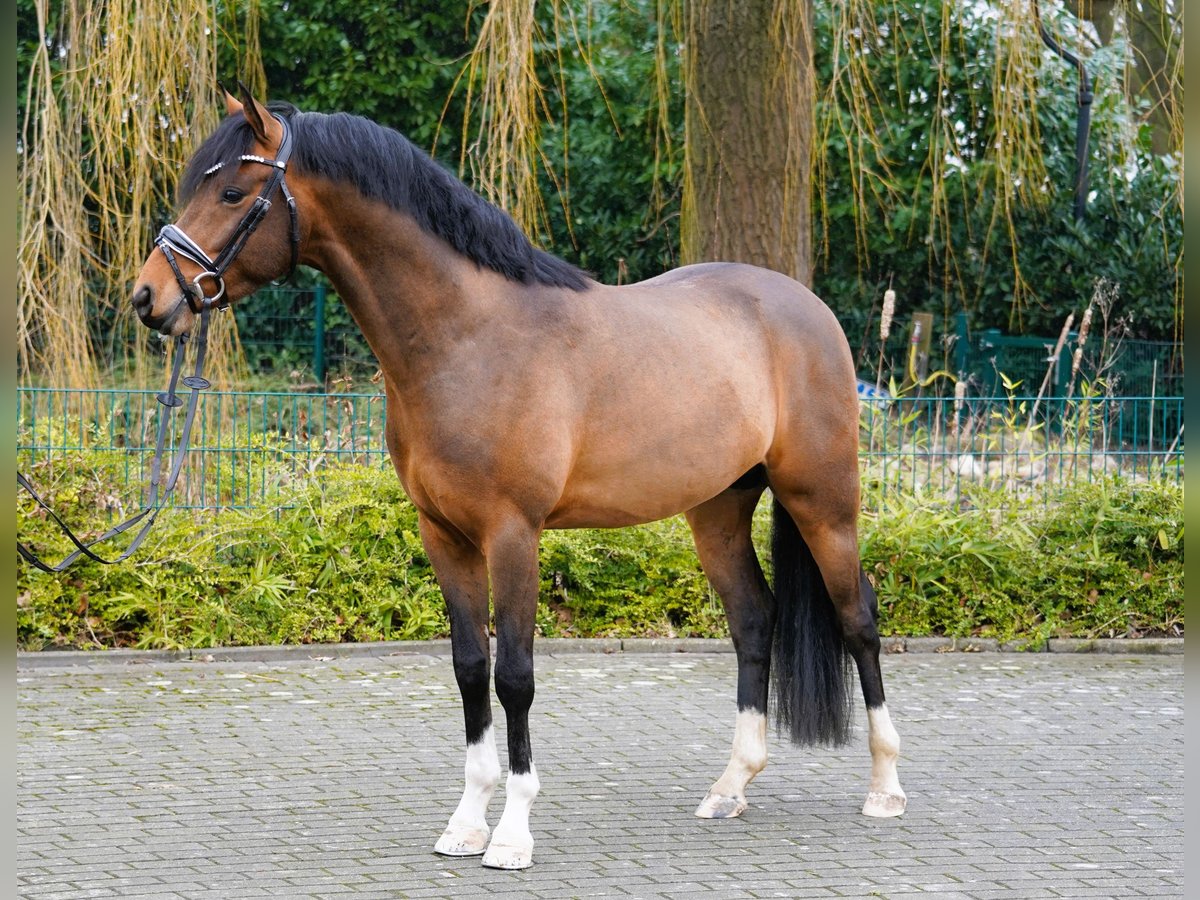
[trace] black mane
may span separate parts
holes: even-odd
[[[583,291],[590,281],[583,271],[535,247],[507,213],[483,199],[398,132],[358,116],[343,113],[327,114],[299,112],[290,105],[271,103],[270,110],[286,117],[293,129],[294,149],[291,164],[297,171],[349,183],[364,196],[381,201],[413,217],[423,229],[444,239],[450,246],[479,265],[491,269],[516,282],[545,284]],[[180,182],[179,195],[184,204],[196,192],[210,167],[222,163],[230,165],[250,148],[254,138],[245,117],[239,115],[226,118],[193,156]]]

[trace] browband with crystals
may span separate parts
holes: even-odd
[[[271,160],[259,155],[245,154],[238,157],[238,161],[245,162],[254,162],[273,167],[283,169],[287,165],[277,160]],[[219,162],[202,172],[204,177],[208,177],[224,167],[225,162]]]

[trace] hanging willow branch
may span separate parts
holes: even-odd
[[[526,232],[532,235],[545,220],[545,205],[538,186],[538,170],[545,163],[539,148],[541,122],[550,115],[537,73],[535,43],[542,38],[534,13],[535,0],[492,0],[481,26],[478,39],[459,79],[466,89],[461,166],[469,172],[471,180],[490,200],[508,211]]]
[[[535,239],[549,231],[546,202],[539,178],[546,177],[565,212],[564,221],[570,230],[569,195],[568,95],[565,75],[567,54],[577,57],[588,67],[607,105],[603,84],[592,65],[587,26],[582,28],[571,0],[541,0],[543,12],[535,15],[539,0],[491,0],[474,45],[452,90],[464,90],[460,171],[487,198],[508,211],[525,232]],[[557,171],[546,156],[541,143],[543,126],[557,119],[562,129],[564,169]],[[561,105],[552,109],[539,73],[539,64],[554,82]],[[613,116],[614,128],[620,133],[620,125]],[[484,2],[475,0],[472,11]]]
[[[886,156],[882,137],[887,129],[882,115],[888,106],[873,79],[869,65],[874,48],[885,39],[876,16],[877,10],[872,0],[848,0],[832,8],[831,74],[827,82],[817,87],[816,117],[813,168],[814,208],[822,237],[821,252],[830,252],[827,224],[830,215],[826,202],[826,185],[836,167],[844,166],[854,200],[853,207],[857,255],[865,259],[868,246],[868,231],[877,221],[871,210],[891,207],[900,199],[893,185],[891,162]],[[836,160],[831,157],[829,148],[840,144],[845,147],[845,158]],[[894,27],[891,31],[891,40],[906,41],[907,36]]]
[[[21,185],[23,203],[19,240],[18,349],[20,376],[62,386],[97,385],[107,364],[142,383],[161,372],[160,348],[133,313],[128,298],[130,285],[150,250],[154,227],[171,216],[175,181],[191,151],[217,123],[215,43],[218,31],[211,5],[153,0],[90,0],[58,5],[36,0],[42,42],[35,54],[24,128]],[[232,322],[211,337],[210,366],[218,384],[225,383],[240,357]]]
[[[35,54],[29,86],[20,173],[25,201],[19,224],[18,263],[18,364],[22,377],[34,371],[46,371],[57,385],[93,386],[96,380],[96,366],[87,327],[85,268],[87,226],[83,202],[85,191],[72,161],[79,159],[74,138],[79,128],[78,104],[60,103],[54,88],[49,50],[43,41]],[[41,34],[48,32],[46,1],[35,4]],[[64,40],[73,47],[77,38],[73,20],[64,31]]]

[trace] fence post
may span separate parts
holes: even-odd
[[[1065,396],[1072,364],[1073,356],[1072,345],[1077,341],[1077,333],[1069,330],[1067,339],[1064,343],[1054,364],[1055,386],[1055,391],[1058,396]]]
[[[318,383],[323,385],[325,381],[325,310],[326,286],[322,283],[315,286],[314,291],[315,306],[314,315],[314,331],[313,366],[315,379]]]
[[[979,343],[979,348],[981,355],[983,390],[986,395],[990,396],[995,394],[1003,364],[1002,353],[1000,346],[1001,333],[999,329],[990,328],[983,331]]]

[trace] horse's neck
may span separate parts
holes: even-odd
[[[438,351],[449,351],[455,342],[473,333],[504,285],[502,277],[478,267],[420,228],[411,218],[372,201],[345,197],[344,192],[314,231],[305,262],[326,273],[388,375],[402,382],[419,377],[417,369],[433,364]]]

